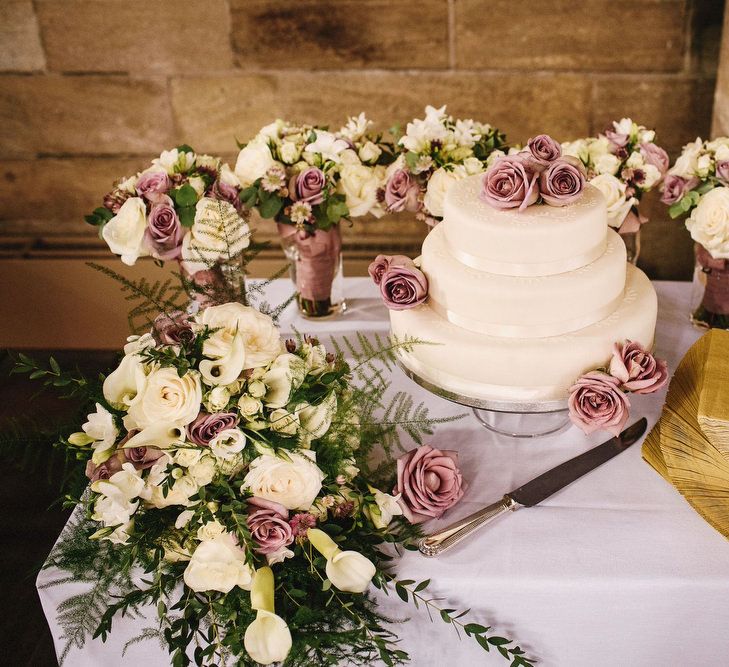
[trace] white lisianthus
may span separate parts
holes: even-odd
[[[269,420],[269,425],[271,429],[283,436],[293,437],[298,433],[300,426],[299,415],[295,412],[290,412],[284,408],[277,408],[270,413]]]
[[[112,406],[127,410],[144,391],[147,379],[144,365],[139,355],[132,353],[124,357],[117,368],[105,378],[103,385],[103,396]]]
[[[224,429],[211,440],[209,444],[212,453],[218,458],[224,460],[231,460],[244,449],[247,440],[245,434],[238,428]]]
[[[579,139],[571,142],[565,142],[561,144],[562,150],[562,154],[565,156],[571,156],[575,157],[585,164],[588,162],[590,157],[587,140],[583,139]]]
[[[367,558],[356,551],[342,551],[327,534],[317,528],[310,528],[306,533],[312,545],[326,558],[327,562],[325,570],[328,578],[335,587],[344,592],[363,593],[369,585],[376,572],[376,566]]]
[[[199,461],[188,468],[188,473],[198,488],[209,484],[214,478],[216,470],[216,464],[215,459],[211,456],[203,456]]]
[[[102,230],[102,236],[114,254],[120,255],[122,262],[130,266],[134,265],[139,256],[148,256],[149,252],[144,248],[144,236],[147,222],[146,215],[146,206],[143,199],[139,197],[130,197],[122,205],[116,215],[105,224]]]
[[[241,415],[246,419],[252,419],[262,411],[263,405],[261,400],[248,395],[242,395],[238,401],[238,408]]]
[[[94,449],[93,462],[98,465],[109,458],[115,445],[116,439],[119,433],[114,421],[112,414],[101,405],[96,402],[96,412],[92,413],[87,416],[88,421],[82,425],[82,429],[87,436],[92,439],[92,448]]]
[[[449,188],[455,181],[459,180],[455,172],[442,167],[433,172],[429,180],[423,202],[425,207],[431,215],[438,217],[443,217],[443,207],[445,196]]]
[[[215,412],[221,412],[226,408],[230,400],[231,394],[226,386],[215,386],[208,394],[204,404],[207,410],[212,413]]]
[[[621,161],[617,156],[611,153],[605,153],[594,158],[594,168],[597,174],[602,174],[615,175],[617,172]]]
[[[250,589],[253,572],[246,562],[245,551],[237,544],[234,536],[229,533],[224,533],[212,539],[201,542],[194,551],[183,576],[185,584],[192,590],[196,592],[217,591],[223,593],[228,593],[236,586],[246,590]]]
[[[196,534],[198,540],[202,542],[203,541],[212,540],[226,532],[224,526],[217,520],[211,520],[213,521],[208,521],[199,528]]]
[[[254,496],[277,502],[290,510],[308,511],[320,491],[325,475],[316,464],[314,452],[293,451],[287,453],[287,459],[268,454],[263,454],[252,461],[244,479],[243,488],[248,489]]]
[[[196,371],[189,371],[181,378],[174,367],[162,367],[150,373],[140,399],[131,404],[125,423],[131,427],[143,429],[153,424],[177,424],[186,425],[192,422],[199,413],[202,399],[202,389],[200,381],[200,374]]]
[[[599,189],[606,201],[608,216],[608,224],[612,227],[619,228],[629,211],[631,207],[635,202],[634,198],[625,199],[626,185],[614,176],[607,174],[600,174],[590,181],[591,185]]]
[[[402,495],[393,496],[372,487],[368,488],[373,495],[375,500],[375,507],[369,506],[365,508],[371,520],[377,529],[382,529],[387,528],[391,522],[394,516],[402,515],[403,511],[398,501]]]
[[[689,231],[693,240],[702,245],[711,255],[715,259],[729,259],[729,187],[716,187],[702,196],[698,204],[692,211],[690,216],[686,221],[686,227]]]
[[[234,170],[236,176],[238,177],[241,187],[245,188],[253,184],[255,181],[264,176],[268,169],[279,164],[272,156],[268,143],[268,138],[259,134],[255,139],[250,142],[239,152]]]
[[[696,175],[697,162],[703,149],[703,141],[698,137],[694,142],[687,144],[683,147],[682,152],[673,165],[669,170],[669,174],[679,176],[686,179],[690,179]]]
[[[323,160],[338,163],[341,161],[340,155],[345,150],[349,148],[349,144],[344,140],[336,137],[333,133],[324,130],[314,129],[315,141],[310,143],[305,146],[305,152],[311,155],[320,154]]]
[[[306,375],[306,362],[295,354],[285,353],[278,356],[263,376],[262,381],[267,389],[262,401],[269,407],[276,408],[282,408],[288,403],[292,392],[300,386]],[[249,389],[252,389],[254,383],[250,383]]]
[[[283,141],[279,149],[279,152],[281,159],[285,164],[290,165],[294,164],[301,158],[301,152],[297,144],[291,141]]]
[[[369,167],[358,163],[343,166],[340,170],[340,180],[338,184],[338,191],[345,195],[346,204],[352,217],[360,217],[372,212],[376,217],[380,217],[385,212],[378,208],[377,192],[379,188],[384,186],[385,167]]]

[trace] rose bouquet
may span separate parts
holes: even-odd
[[[695,283],[698,288],[691,318],[699,325],[712,327],[729,328],[729,137],[720,137],[710,141],[703,141],[699,138],[685,146],[681,154],[668,172],[663,187],[662,201],[669,206],[669,214],[674,218],[689,214],[685,224],[696,244],[696,260]]]
[[[47,369],[21,355],[16,369],[58,387],[86,388],[93,409],[80,431],[62,438],[58,445],[84,464],[91,487],[78,499],[77,518],[62,535],[47,563],[90,585],[90,591],[63,602],[61,616],[68,647],[81,646],[89,635],[106,639],[117,616],[156,606],[159,622],[135,640],[160,637],[170,649],[172,665],[271,664],[370,664],[378,658],[391,665],[408,659],[367,590],[370,584],[386,592],[392,587],[403,601],[423,604],[487,649],[494,647],[516,667],[532,665],[521,649],[476,623],[467,623],[452,609],[442,609],[425,591],[429,583],[395,579],[390,566],[395,548],[419,536],[418,522],[439,517],[463,496],[467,486],[459,469],[457,453],[423,445],[394,460],[391,451],[400,424],[417,439],[437,422],[400,393],[379,417],[389,382],[374,362],[391,363],[394,351],[418,341],[344,341],[355,361],[347,363],[336,345],[332,353],[312,338],[282,341],[270,317],[237,302],[209,307],[193,316],[174,311],[158,316],[150,333],[130,338],[120,362],[95,391],[92,382],[63,373],[53,359]],[[369,454],[380,445],[385,459],[375,466]]]
[[[668,170],[669,160],[667,152],[655,143],[655,132],[627,118],[612,123],[612,127],[598,136],[564,143],[562,147],[564,155],[571,155],[580,159],[586,168],[589,182],[600,190],[607,200],[609,225],[617,230],[628,241],[636,239],[636,248],[628,248],[630,261],[635,263],[639,250],[635,234],[647,220],[638,210],[640,200],[643,194],[658,186]]]
[[[407,124],[405,134],[399,139],[400,155],[388,168],[384,193],[386,211],[396,213],[407,211],[431,225],[437,224],[443,217],[443,202],[446,191],[452,182],[483,171],[488,163],[491,155],[505,144],[505,135],[489,124],[483,124],[470,119],[460,120],[447,114],[445,106],[438,108],[426,106],[424,119],[415,119]]]
[[[245,298],[244,289],[226,278],[224,267],[241,258],[243,251],[250,246],[249,215],[239,198],[240,186],[237,176],[219,158],[196,154],[188,145],[161,152],[160,157],[153,160],[151,166],[133,176],[120,180],[104,198],[104,205],[85,218],[88,223],[98,227],[100,235],[125,264],[133,266],[139,257],[150,256],[159,261],[175,260],[180,263],[187,289],[203,304]]]
[[[325,316],[344,308],[341,286],[337,284],[341,279],[341,246],[340,221],[372,215],[378,217],[385,213],[378,195],[384,185],[385,165],[392,161],[392,149],[380,137],[370,134],[371,123],[363,114],[352,118],[337,132],[309,125],[295,125],[279,120],[261,129],[257,135],[240,150],[234,170],[243,187],[240,197],[246,206],[257,210],[261,217],[275,220],[288,258],[292,267],[292,276],[297,288],[299,306],[304,314],[313,317]]]

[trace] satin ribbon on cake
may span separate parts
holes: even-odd
[[[607,250],[607,237],[588,251],[579,255],[555,261],[536,263],[522,263],[500,262],[473,255],[452,247],[450,243],[446,244],[450,252],[457,260],[471,268],[489,273],[519,277],[540,277],[573,271],[594,262]]]
[[[433,311],[456,326],[475,332],[491,336],[507,338],[542,338],[563,335],[589,326],[607,317],[617,309],[624,297],[623,291],[618,296],[599,308],[586,314],[573,318],[555,323],[544,324],[514,325],[483,322],[454,312],[442,306],[431,295],[428,300],[428,304]]]

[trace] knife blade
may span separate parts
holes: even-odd
[[[539,503],[614,457],[625,450],[640,439],[647,429],[647,419],[641,418],[617,436],[553,468],[507,494],[499,501],[474,513],[436,533],[423,537],[418,543],[419,550],[426,556],[435,556],[458,543],[479,528],[508,512],[524,507],[531,507]]]

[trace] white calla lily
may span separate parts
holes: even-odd
[[[326,558],[327,564],[325,569],[327,577],[335,587],[344,592],[360,593],[365,592],[376,572],[376,566],[367,558],[356,551],[342,551],[328,535],[319,529],[311,528],[307,532],[307,536],[312,545]]]
[[[244,646],[250,657],[258,663],[266,665],[285,660],[292,646],[292,638],[288,627],[285,621],[275,613],[274,602],[274,579],[272,570],[268,567],[262,567],[255,572],[251,590],[251,607],[257,611],[256,619],[247,627],[244,637]]]

